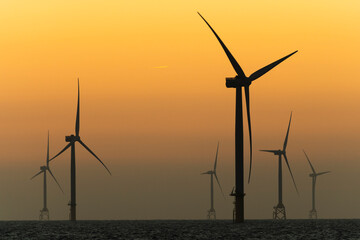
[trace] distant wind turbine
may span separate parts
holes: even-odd
[[[244,146],[243,121],[242,98],[242,87],[244,87],[246,104],[248,125],[249,129],[250,151],[250,162],[248,182],[250,182],[252,159],[252,139],[250,115],[250,96],[249,87],[253,81],[259,78],[279,64],[297,52],[296,51],[256,71],[248,77],[246,75],[238,63],[220,38],[210,25],[202,16],[198,11],[198,13],[211,30],[219,42],[231,63],[237,75],[231,78],[226,78],[226,88],[236,88],[236,104],[235,127],[235,190],[230,194],[236,198],[234,202],[235,206],[233,214],[234,221],[237,223],[244,222],[244,195],[245,197],[244,188]]]
[[[316,172],[307,155],[305,151],[303,150],[304,153],[308,161],[312,171],[312,173],[308,175],[312,178],[312,208],[309,213],[309,218],[312,219],[317,219],[317,212],[315,206],[315,188],[316,180],[317,176],[324,175],[322,174],[330,173],[330,171],[323,172],[317,173]]]
[[[218,156],[219,144],[218,142],[217,148],[215,160],[214,166],[213,170],[208,171],[201,174],[209,174],[210,176],[210,208],[208,211],[207,219],[216,219],[216,212],[214,208],[214,196],[213,181],[213,177],[214,175],[221,191],[221,192],[224,197],[223,193],[222,188],[219,181],[216,172],[217,162]]]
[[[59,187],[62,192],[64,192],[63,191],[60,185],[51,171],[49,165],[49,131],[48,134],[47,149],[46,166],[41,166],[40,168],[40,172],[39,172],[32,177],[31,180],[42,173],[43,173],[44,178],[43,183],[43,208],[44,209],[40,210],[40,214],[39,219],[42,220],[49,220],[49,211],[47,207],[47,187],[46,172],[48,171],[55,181]]]
[[[75,154],[75,143],[78,142],[89,152],[103,165],[110,175],[111,175],[110,171],[109,170],[103,162],[90,150],[80,138],[79,134],[80,122],[80,108],[79,110],[80,105],[79,94],[80,96],[79,89],[79,78],[78,80],[78,94],[77,111],[76,116],[75,131],[75,135],[66,136],[65,139],[66,142],[69,142],[59,153],[52,158],[51,157],[50,161],[54,159],[61,154],[70,147],[71,147],[71,199],[69,204],[70,206],[70,220],[72,221],[76,221],[76,175]]]
[[[286,214],[285,207],[282,200],[282,160],[281,156],[284,156],[284,158],[288,168],[297,193],[298,193],[298,190],[291,170],[286,154],[286,149],[288,140],[290,125],[291,123],[292,113],[291,113],[288,127],[284,143],[283,148],[282,150],[259,150],[265,152],[269,152],[279,156],[278,160],[278,202],[277,206],[274,207],[273,215],[273,219],[286,219]]]

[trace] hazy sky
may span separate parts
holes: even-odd
[[[77,145],[77,189],[78,219],[205,219],[209,204],[209,176],[199,175],[213,166],[217,141],[220,141],[218,175],[227,196],[223,199],[217,186],[215,190],[215,207],[218,218],[232,218],[233,199],[228,196],[234,184],[234,124],[235,90],[225,88],[225,77],[234,77],[235,73],[215,37],[196,12],[201,12],[226,44],[247,75],[296,50],[300,51],[251,85],[251,108],[253,131],[254,157],[252,182],[245,185],[246,199],[245,218],[272,218],[272,208],[277,202],[277,156],[257,151],[261,149],[279,149],[283,144],[290,113],[294,111],[287,153],[300,193],[298,198],[288,172],[284,168],[284,200],[288,218],[307,218],[311,205],[311,187],[310,168],[301,149],[306,150],[316,170],[333,172],[317,179],[317,209],[319,218],[358,218],[360,214],[360,190],[357,185],[360,178],[359,78],[360,33],[359,0],[309,1],[206,1],[165,1],[161,0],[105,1],[0,1],[0,78],[1,82],[0,109],[1,136],[0,143],[0,220],[19,219],[37,219],[42,205],[42,178],[30,179],[46,161],[46,134],[50,130],[50,155],[54,155],[65,146],[65,136],[74,133],[77,90],[76,79],[80,78],[81,102],[81,119],[80,134],[83,140],[104,162],[112,172],[112,176],[88,153]],[[53,181],[49,181],[49,209],[51,219],[67,219],[69,211],[67,204],[70,198],[70,151],[52,162],[51,168],[66,193],[61,193]],[[245,131],[246,171],[248,170],[248,135]]]

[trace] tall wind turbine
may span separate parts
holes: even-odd
[[[207,219],[216,219],[216,212],[214,208],[214,200],[213,196],[214,191],[213,186],[213,177],[215,176],[217,182],[221,191],[222,195],[223,195],[222,187],[221,186],[216,173],[217,162],[218,156],[219,144],[218,142],[217,148],[215,160],[214,166],[213,170],[208,171],[201,174],[209,174],[210,176],[210,208],[208,211]]]
[[[244,140],[243,127],[242,92],[242,87],[244,88],[245,94],[248,125],[249,129],[250,151],[250,162],[248,182],[250,182],[252,159],[252,140],[250,114],[250,98],[249,87],[252,82],[260,77],[291,56],[297,52],[296,51],[254,72],[254,73],[247,77],[238,63],[217,34],[207,21],[198,13],[211,30],[219,42],[231,63],[237,75],[232,78],[226,78],[226,88],[236,88],[236,104],[235,127],[235,190],[230,194],[236,198],[234,202],[235,206],[233,216],[235,222],[239,223],[244,221],[244,195],[245,197],[244,188]]]
[[[80,111],[79,106],[80,108],[79,95],[80,95],[79,90],[79,78],[78,80],[78,94],[77,111],[76,116],[75,131],[75,135],[66,136],[65,139],[66,142],[69,142],[59,153],[52,158],[51,157],[50,161],[54,159],[65,151],[70,147],[71,147],[71,199],[69,204],[70,206],[70,220],[72,221],[76,221],[76,175],[75,154],[75,143],[78,142],[89,152],[103,165],[110,175],[111,175],[110,171],[109,170],[106,166],[90,149],[80,138],[79,132],[80,126]]]
[[[312,208],[309,213],[309,218],[312,219],[317,219],[317,212],[315,206],[315,188],[316,180],[317,176],[324,175],[322,174],[330,173],[330,171],[323,172],[317,173],[314,168],[309,159],[305,151],[303,150],[306,157],[312,170],[312,173],[308,175],[312,178]]]
[[[297,193],[298,193],[298,190],[291,170],[286,154],[286,149],[288,140],[290,125],[291,123],[292,113],[291,113],[288,127],[284,143],[283,148],[282,150],[260,150],[260,151],[273,153],[274,155],[278,155],[278,202],[277,206],[274,207],[273,214],[273,219],[286,219],[286,214],[285,207],[282,200],[282,158],[281,158],[283,155],[288,168]]]
[[[43,181],[43,208],[44,209],[40,210],[40,214],[39,219],[42,220],[49,220],[49,211],[47,207],[47,189],[46,172],[48,171],[55,181],[59,187],[62,192],[64,192],[53,174],[50,169],[49,164],[49,131],[48,133],[47,152],[46,162],[46,166],[41,166],[40,168],[40,172],[39,172],[32,177],[31,180],[42,173],[43,173],[44,178]]]

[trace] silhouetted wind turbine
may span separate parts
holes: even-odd
[[[284,156],[284,158],[288,168],[297,193],[298,193],[298,190],[291,170],[286,154],[286,149],[288,140],[289,132],[291,121],[292,113],[291,113],[288,127],[284,143],[283,148],[282,150],[259,150],[265,152],[269,152],[279,156],[278,160],[278,202],[277,206],[274,207],[273,218],[274,219],[286,219],[286,215],[285,206],[283,205],[282,198],[282,160],[281,156]]]
[[[252,159],[252,136],[251,131],[250,108],[250,96],[249,87],[252,82],[266,73],[286,59],[297,52],[296,51],[254,72],[254,73],[247,77],[238,63],[217,34],[206,20],[202,16],[198,11],[198,13],[212,31],[222,47],[231,63],[237,75],[233,78],[226,78],[226,88],[236,88],[236,105],[235,128],[235,190],[230,194],[235,197],[235,208],[233,213],[234,221],[238,223],[244,221],[244,195],[245,197],[244,188],[244,157],[243,126],[242,93],[241,87],[244,87],[246,103],[248,125],[249,129],[250,151],[250,162],[248,182],[250,182]]]
[[[315,188],[316,180],[317,176],[324,175],[322,174],[330,173],[330,171],[323,172],[317,173],[316,172],[307,155],[305,151],[303,150],[306,157],[312,170],[312,173],[308,175],[312,178],[312,208],[309,213],[309,218],[312,219],[317,219],[317,212],[315,206]]]
[[[51,157],[50,161],[54,159],[61,154],[70,147],[71,147],[71,199],[69,204],[70,206],[70,220],[75,221],[76,219],[76,175],[75,154],[75,142],[78,142],[97,159],[105,168],[109,173],[111,175],[110,171],[109,170],[106,166],[85,144],[80,138],[79,133],[80,124],[79,120],[80,116],[79,117],[80,113],[79,106],[80,108],[79,95],[79,78],[78,81],[78,94],[77,111],[76,116],[75,131],[75,135],[66,136],[65,139],[66,142],[69,142],[59,153],[52,158]]]
[[[213,177],[214,175],[221,191],[221,192],[224,197],[223,193],[222,188],[219,181],[216,172],[217,162],[218,156],[219,144],[218,142],[217,148],[215,160],[214,166],[213,170],[208,171],[201,174],[209,174],[210,176],[210,208],[208,211],[208,213],[207,218],[209,219],[214,218],[212,219],[216,219],[216,212],[214,208],[214,204],[213,191],[214,193],[213,186]]]
[[[49,220],[49,211],[47,207],[47,186],[46,175],[46,171],[48,171],[55,181],[59,187],[62,192],[63,192],[62,188],[61,187],[53,174],[50,169],[49,164],[49,131],[48,133],[47,152],[46,162],[46,166],[41,166],[40,168],[40,172],[39,172],[32,177],[31,180],[42,173],[44,174],[43,191],[43,208],[44,209],[40,210],[40,215],[39,219],[42,220]]]

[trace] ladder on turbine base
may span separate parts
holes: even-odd
[[[40,213],[39,220],[49,220],[49,213],[48,209],[42,209],[41,211],[40,209]]]
[[[278,204],[278,205],[274,207],[273,214],[273,219],[278,220],[286,220],[286,215],[285,206],[281,203]]]
[[[216,214],[215,209],[210,209],[209,211],[208,209],[207,219],[209,220],[214,219],[212,220],[216,220]]]
[[[317,219],[317,211],[314,209],[312,209],[309,213],[309,219]]]

